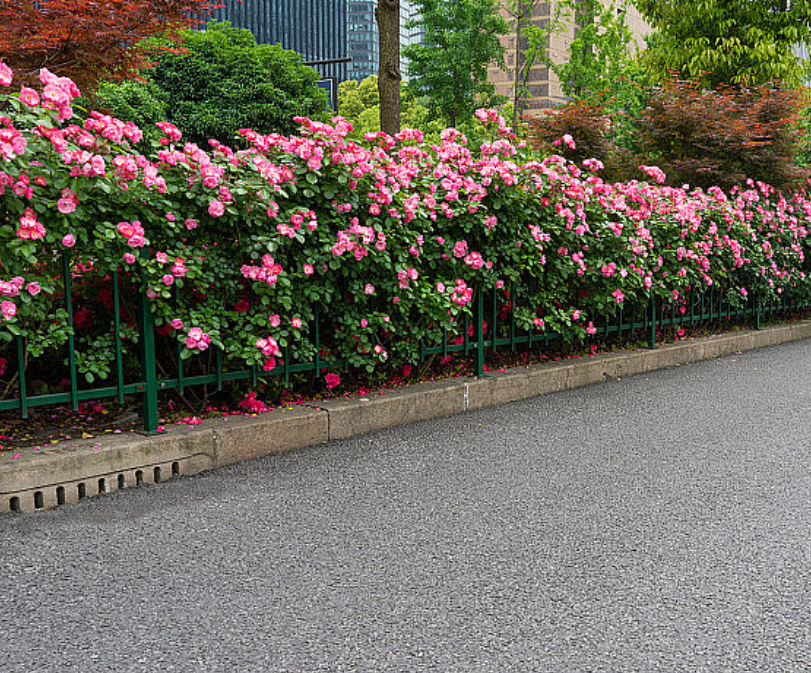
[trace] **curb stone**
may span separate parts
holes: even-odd
[[[811,337],[811,320],[754,330],[731,333],[663,345],[653,350],[622,351],[575,360],[569,359],[492,373],[480,378],[467,377],[428,382],[380,392],[366,398],[336,399],[309,406],[278,409],[253,417],[228,417],[206,421],[194,428],[173,426],[160,436],[108,435],[67,444],[60,442],[36,450],[29,448],[0,453],[0,513],[40,511],[143,483],[155,484],[177,476],[186,476],[262,456],[311,446],[422,420],[426,420],[666,368],[688,364],[739,352]]]

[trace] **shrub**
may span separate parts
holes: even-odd
[[[780,190],[799,186],[808,174],[796,167],[795,159],[799,151],[799,137],[795,123],[799,107],[798,93],[769,86],[746,89],[703,90],[698,83],[672,80],[662,90],[652,96],[638,122],[638,150],[648,163],[655,163],[664,169],[672,185],[688,184],[705,188],[716,185],[724,189],[743,184],[747,178],[768,182]]]
[[[115,302],[111,289],[117,276],[123,291],[119,310],[127,357],[133,357],[140,296],[163,336],[162,365],[178,354],[191,363],[207,361],[215,345],[225,362],[278,372],[282,362],[341,359],[370,371],[387,361],[418,362],[421,344],[462,337],[476,292],[497,292],[502,305],[513,304],[518,327],[578,339],[593,333],[594,322],[629,305],[645,305],[653,299],[685,309],[689,293],[713,286],[735,302],[809,297],[806,255],[811,203],[803,190],[786,196],[756,182],[729,195],[717,188],[689,191],[660,185],[665,176],[656,167],[645,167],[651,182],[608,183],[555,155],[540,162],[524,151],[496,111],[476,112],[489,139],[472,152],[463,133],[447,128],[438,144],[425,143],[421,131],[405,129],[394,138],[374,133],[363,144],[348,138],[349,124],[337,117],[331,125],[303,118],[298,137],[242,131],[246,149],[237,151],[216,142],[210,153],[182,139],[181,131],[169,123],[160,123],[161,138],[148,155],[132,149],[142,132],[134,125],[94,112],[82,127],[71,124],[70,100],[78,94],[72,82],[42,71],[46,91],[41,101],[31,89],[0,97],[10,112],[0,123],[0,344],[24,335],[30,362],[73,339],[80,370],[94,377],[108,377]],[[66,281],[72,282],[73,322],[66,311]],[[0,86],[11,83],[12,73],[0,63]],[[317,355],[315,333],[321,329],[321,351]],[[10,357],[8,345],[0,347],[0,357]]]
[[[327,107],[326,93],[317,86],[318,74],[304,64],[300,55],[276,45],[259,45],[250,31],[233,27],[227,22],[211,23],[202,31],[183,30],[180,34],[182,47],[157,52],[154,67],[141,73],[146,82],[133,83],[119,93],[109,83],[100,89],[97,105],[120,117],[153,127],[156,122],[167,121],[183,129],[186,140],[207,148],[209,138],[230,144],[241,128],[251,128],[261,133],[290,133],[297,128],[296,116],[322,117]]]

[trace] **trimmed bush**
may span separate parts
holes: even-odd
[[[301,56],[277,45],[258,45],[250,30],[234,28],[227,22],[210,22],[203,31],[183,30],[180,34],[182,40],[180,48],[156,52],[154,67],[141,73],[145,81],[129,83],[122,91],[116,91],[116,85],[102,85],[96,104],[108,109],[112,115],[152,127],[156,122],[167,121],[183,129],[185,139],[207,149],[209,139],[232,144],[240,128],[251,128],[261,133],[292,133],[298,126],[294,120],[296,116],[323,117],[328,107],[326,93],[317,86],[318,75],[312,68],[305,66]]]
[[[180,130],[167,122],[159,125],[162,136],[148,156],[132,150],[143,134],[136,126],[95,112],[82,127],[71,124],[70,100],[79,93],[72,83],[43,71],[44,95],[29,90],[0,96],[9,116],[0,120],[0,341],[25,336],[31,359],[62,345],[72,334],[81,370],[101,379],[109,375],[113,304],[108,288],[114,275],[149,296],[148,308],[169,345],[160,357],[205,360],[215,344],[228,362],[279,371],[281,360],[310,361],[315,357],[315,325],[326,324],[321,359],[341,358],[370,371],[383,362],[417,362],[420,345],[460,336],[476,291],[498,291],[502,305],[513,304],[520,329],[554,330],[570,340],[588,337],[599,319],[631,304],[642,305],[654,299],[685,308],[687,294],[712,286],[734,302],[809,297],[806,255],[811,205],[804,190],[784,195],[761,183],[727,194],[717,188],[689,191],[660,185],[665,176],[656,167],[644,167],[643,181],[609,184],[591,172],[600,165],[589,161],[587,173],[557,154],[539,162],[522,148],[497,112],[480,110],[476,115],[489,137],[474,154],[459,131],[446,129],[439,144],[426,145],[419,130],[404,130],[395,137],[372,133],[363,144],[349,139],[349,124],[338,118],[330,125],[303,118],[298,136],[241,132],[247,149],[236,151],[219,143],[209,152],[184,141]],[[128,353],[134,356],[139,295],[124,291],[119,310]],[[74,318],[71,324],[65,311],[63,263],[71,271]],[[10,84],[12,73],[0,63],[0,83]]]

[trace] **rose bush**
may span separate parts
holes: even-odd
[[[109,375],[115,298],[127,355],[136,356],[138,296],[144,292],[165,347],[160,357],[209,358],[213,347],[236,366],[253,365],[267,372],[280,371],[283,361],[313,361],[318,330],[321,362],[340,358],[369,370],[386,361],[416,362],[422,345],[460,336],[476,291],[497,291],[501,309],[513,308],[520,328],[552,331],[574,340],[593,334],[598,320],[628,305],[644,305],[652,299],[686,309],[688,294],[711,286],[737,302],[809,297],[806,254],[811,202],[805,190],[782,195],[763,183],[750,183],[728,195],[719,189],[691,190],[662,186],[661,170],[643,165],[639,181],[609,184],[598,177],[599,161],[588,162],[588,173],[557,155],[539,159],[519,142],[496,111],[476,113],[490,138],[474,151],[459,130],[447,129],[438,144],[426,144],[419,130],[404,130],[394,138],[378,132],[360,143],[347,137],[352,127],[338,117],[328,124],[301,118],[299,136],[262,135],[245,128],[233,148],[214,141],[207,149],[183,141],[181,129],[161,122],[161,137],[148,156],[134,150],[143,133],[137,126],[93,111],[82,125],[74,123],[71,102],[80,93],[71,81],[42,70],[43,91],[13,91],[13,72],[0,64],[0,176],[0,343],[0,355],[9,359],[14,335],[25,336],[29,357],[45,356],[74,337],[79,369],[89,378]],[[71,275],[71,322],[65,299],[64,268]]]

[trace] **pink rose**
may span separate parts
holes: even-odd
[[[224,213],[225,208],[223,203],[215,199],[210,202],[209,206],[208,211],[211,216],[216,218],[222,216]]]
[[[291,326],[296,329],[300,329],[302,326],[302,322],[301,318],[297,317],[295,317],[291,319]]]
[[[62,245],[67,248],[72,248],[75,244],[76,241],[74,236],[71,234],[66,234],[62,239]]]
[[[198,226],[198,222],[194,219],[189,218],[185,220],[185,224],[186,228],[190,231],[194,229]]]
[[[36,282],[31,282],[27,284],[26,289],[31,296],[37,296],[41,291],[41,286]]]
[[[162,279],[163,284],[167,286],[171,286],[174,282],[175,277],[171,274],[166,274],[164,275],[163,275],[161,281]]]
[[[12,83],[13,77],[13,72],[10,67],[5,64],[4,62],[0,61],[0,85],[8,86]]]
[[[35,107],[39,104],[40,100],[38,93],[34,90],[30,88],[26,87],[22,87],[20,93],[20,100],[26,105],[30,107]]]
[[[375,290],[375,287],[371,284],[366,284],[364,288],[364,293],[368,295],[374,294]]]
[[[133,254],[129,253],[125,253],[123,256],[124,261],[128,264],[134,264],[136,260],[135,256]]]
[[[0,305],[0,310],[5,320],[10,320],[15,317],[17,311],[17,307],[13,302],[9,301],[3,301]]]
[[[311,275],[314,273],[314,269],[312,265],[308,264],[304,264],[303,267],[303,271],[305,275]]]
[[[75,211],[76,207],[76,203],[72,200],[63,198],[58,200],[57,207],[60,213],[65,214],[69,214]]]
[[[171,327],[174,329],[178,330],[183,328],[183,323],[181,319],[175,318],[170,323]]]
[[[280,321],[280,316],[277,314],[275,314],[270,316],[269,321],[271,326],[273,327],[277,327],[280,325],[281,319]]]
[[[324,376],[327,389],[332,389],[340,385],[341,380],[339,374],[329,373]]]

